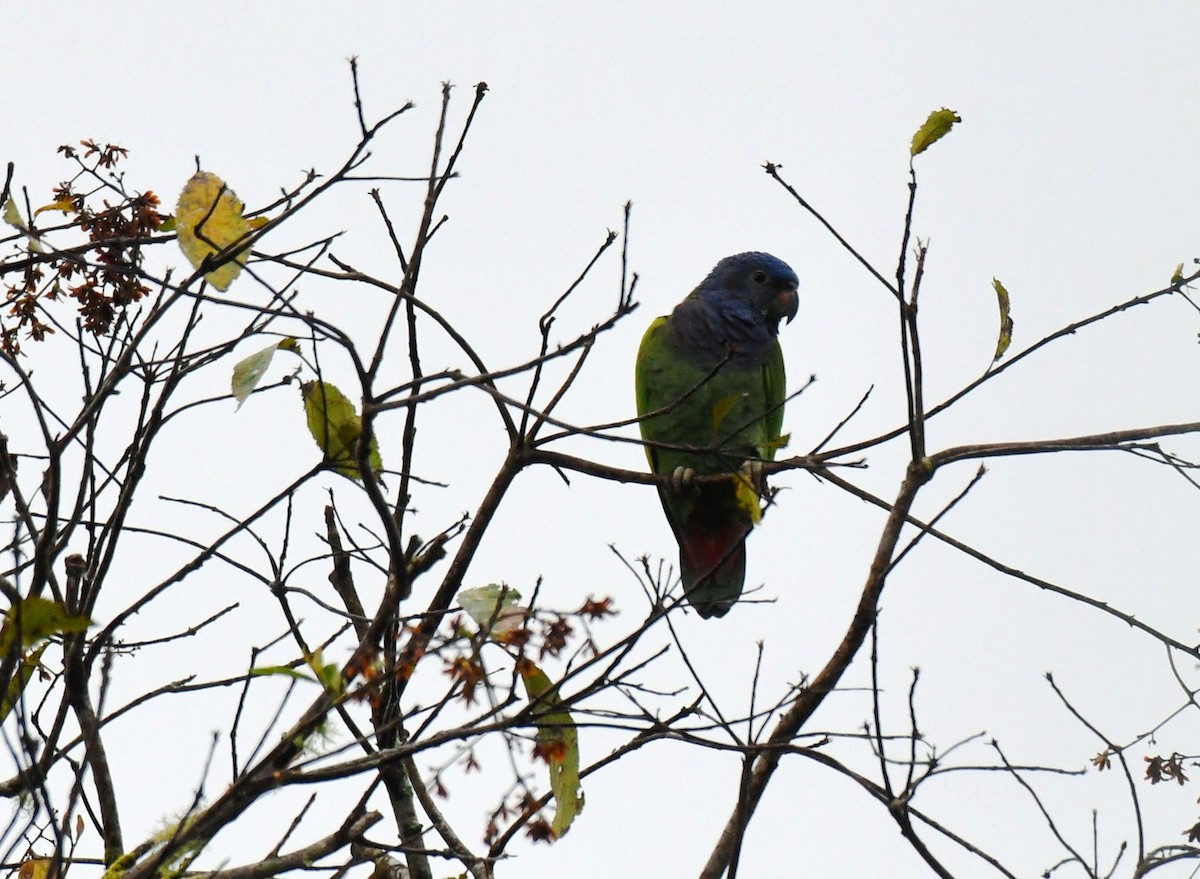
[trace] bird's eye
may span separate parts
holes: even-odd
[[[766,282],[768,277],[766,272],[760,269],[755,271],[752,276],[753,281],[758,284],[762,284]]]

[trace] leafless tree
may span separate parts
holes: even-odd
[[[606,449],[637,441],[636,419],[578,425],[556,415],[608,332],[634,312],[637,276],[627,269],[628,205],[622,234],[609,232],[569,285],[547,300],[535,348],[517,362],[493,365],[423,290],[421,273],[445,219],[441,209],[488,88],[479,83],[464,111],[445,85],[427,171],[385,169],[370,148],[384,129],[403,123],[411,104],[370,122],[352,65],[358,143],[336,171],[307,174],[272,203],[247,211],[247,230],[233,243],[195,231],[213,250],[186,277],[172,271],[176,219],[124,176],[122,147],[88,141],[62,150],[72,172],[43,210],[7,169],[3,280],[0,486],[10,527],[2,584],[7,607],[0,678],[8,767],[0,789],[14,806],[4,837],[6,863],[35,879],[88,869],[135,878],[190,873],[244,879],[315,869],[336,877],[356,868],[379,876],[502,875],[511,843],[522,835],[552,843],[576,816],[575,787],[636,751],[662,741],[732,753],[742,761],[741,784],[712,798],[729,816],[701,876],[736,876],[748,826],[784,760],[807,760],[863,789],[935,875],[948,877],[965,852],[986,874],[1016,876],[1005,850],[971,839],[921,801],[932,780],[1001,774],[1026,793],[1061,851],[1045,870],[1070,867],[1090,877],[1139,876],[1170,863],[1196,867],[1200,824],[1178,845],[1177,831],[1147,822],[1139,805],[1149,792],[1133,754],[1147,754],[1148,780],[1185,783],[1189,755],[1149,753],[1154,730],[1196,710],[1195,689],[1177,666],[1200,652],[1121,608],[1020,570],[954,537],[941,520],[975,488],[991,458],[1112,450],[1162,465],[1190,481],[1195,467],[1163,442],[1200,431],[1200,422],[1123,427],[1099,434],[930,448],[925,425],[1052,346],[1134,307],[1185,296],[1199,271],[1080,319],[1010,354],[1007,294],[998,282],[1002,329],[995,362],[976,379],[936,405],[926,399],[918,305],[929,248],[914,236],[915,173],[895,272],[877,270],[771,164],[765,172],[852,255],[895,303],[908,418],[885,433],[854,437],[856,407],[807,453],[764,465],[775,486],[800,476],[878,507],[884,516],[857,606],[824,665],[774,695],[756,692],[740,717],[719,704],[691,663],[672,622],[686,612],[670,564],[617,554],[647,599],[640,614],[599,594],[572,608],[498,584],[462,610],[464,584],[491,579],[471,567],[515,481],[532,468],[551,468],[562,477],[623,482],[641,503],[660,477],[606,463]],[[1095,768],[1124,775],[1132,810],[1124,847],[1074,841],[1038,791],[1044,777],[1073,779],[1083,768],[1012,764],[999,744],[970,741],[939,750],[922,730],[916,670],[899,715],[879,685],[878,606],[897,566],[935,541],[999,573],[1074,601],[1080,614],[1109,614],[1164,647],[1180,691],[1177,707],[1134,741],[1112,740],[1050,679],[1065,713],[1096,736]],[[163,495],[164,476],[214,469],[237,448],[222,442],[235,394],[251,407],[294,398],[299,388],[315,445],[312,464],[282,485],[240,483],[237,496]],[[432,536],[417,536],[412,507],[431,486],[416,462],[424,413],[463,394],[485,399],[499,430],[483,435],[500,463],[486,488]],[[287,245],[286,232],[322,209],[332,191],[368,192],[378,224]],[[452,822],[440,805],[447,776],[479,769],[495,790],[485,827]],[[856,661],[871,670],[859,728],[816,728],[812,719]],[[175,787],[188,806],[155,834],[130,839],[127,816],[145,785]],[[176,769],[170,775],[124,778],[113,767],[114,730],[133,727]],[[600,266],[619,281],[587,331],[558,335],[560,309],[580,290],[598,290]],[[980,462],[936,516],[916,518],[913,501],[954,463]],[[859,484],[865,472],[900,444],[906,452],[888,496]],[[387,247],[388,270],[366,270],[338,251],[362,234]],[[215,738],[188,728],[180,704],[198,705],[222,732]],[[154,681],[160,662],[191,656],[186,677]],[[372,316],[371,335],[343,320],[348,298]],[[213,271],[245,263],[230,293],[213,289]],[[604,757],[587,756],[576,741],[595,733],[613,745]],[[264,845],[258,822],[288,809],[278,836]],[[379,457],[378,436],[401,437],[399,461]],[[649,671],[673,677],[668,689],[647,684]],[[235,350],[258,352],[242,360],[230,391]],[[304,434],[299,416],[278,433]],[[458,365],[434,368],[433,351]]]

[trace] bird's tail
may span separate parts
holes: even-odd
[[[746,531],[739,527],[737,535],[704,535],[705,539],[680,541],[680,565],[683,588],[688,601],[702,618],[721,617],[725,615],[741,595],[745,578],[746,556],[745,541]]]

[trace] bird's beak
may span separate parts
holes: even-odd
[[[796,287],[788,287],[779,291],[770,304],[769,309],[770,316],[777,321],[782,318],[786,317],[788,324],[794,319],[798,311],[799,299]]]

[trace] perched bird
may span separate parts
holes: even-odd
[[[723,616],[741,595],[745,574],[745,540],[760,515],[761,462],[771,460],[779,446],[785,396],[785,368],[777,336],[780,319],[793,320],[798,308],[798,277],[788,265],[767,253],[749,252],[723,258],[706,278],[668,315],[653,320],[642,341],[636,364],[636,393],[641,432],[652,472],[671,475],[671,486],[659,488],[661,503],[680,548],[680,568],[685,595],[701,617]],[[696,481],[695,476],[730,473],[741,474],[728,480]]]

